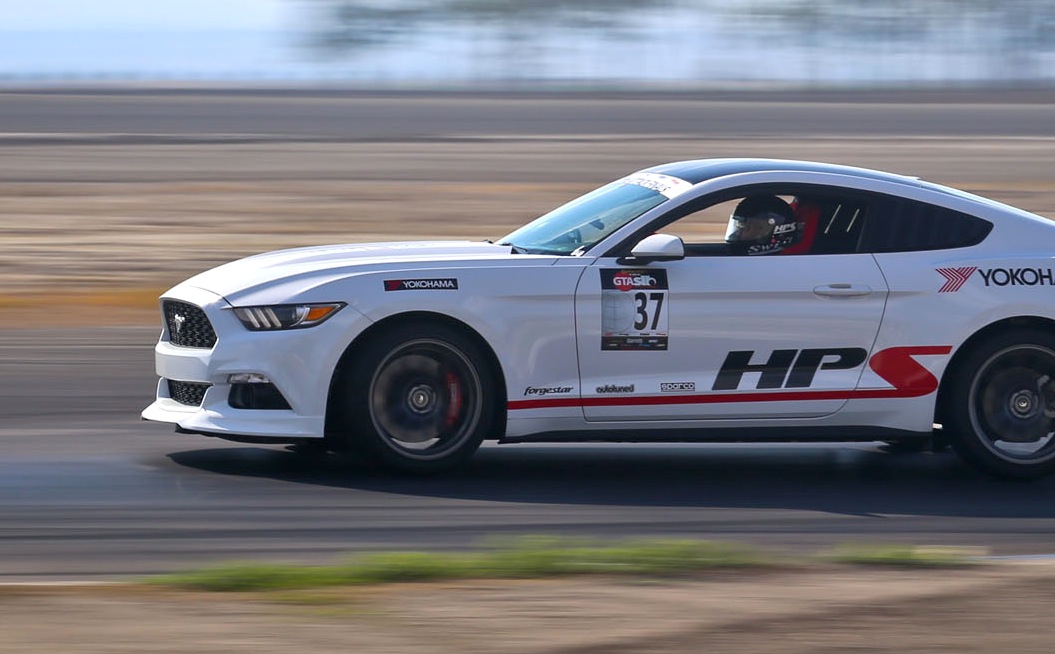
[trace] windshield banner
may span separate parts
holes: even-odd
[[[651,189],[671,199],[689,190],[693,185],[689,182],[675,177],[657,173],[640,172],[626,177],[622,180],[624,183],[633,184],[646,188]]]

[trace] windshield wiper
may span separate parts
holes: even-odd
[[[516,245],[510,242],[501,242],[496,245],[505,246],[509,246],[514,254],[531,254],[531,251],[525,248]]]

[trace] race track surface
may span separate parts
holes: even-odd
[[[139,422],[137,413],[151,398],[154,382],[151,360],[157,328],[88,329],[8,330],[0,338],[0,579],[92,579],[170,571],[230,560],[334,561],[345,553],[365,550],[458,548],[503,535],[548,534],[605,538],[659,536],[730,540],[784,551],[811,552],[845,541],[984,546],[1001,555],[1050,553],[1055,531],[1055,479],[1025,484],[995,482],[978,475],[951,454],[892,455],[875,445],[486,445],[463,471],[434,478],[409,478],[383,473],[346,458],[304,459],[279,447],[250,446],[173,433],[168,426]]]
[[[74,136],[125,135],[122,142],[138,140],[205,140],[237,137],[244,142],[273,139],[340,141],[495,136],[691,135],[697,138],[842,136],[976,136],[1023,137],[1053,134],[1055,91],[1013,92],[998,90],[963,93],[883,92],[861,93],[702,93],[686,94],[612,93],[545,95],[426,93],[391,94],[326,92],[169,92],[144,90],[132,92],[83,91],[70,93],[32,92],[0,92],[0,131],[28,143]]]

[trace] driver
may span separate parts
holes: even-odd
[[[804,225],[796,221],[792,209],[788,203],[778,197],[770,195],[748,196],[738,204],[730,217],[725,238],[731,252],[735,254],[757,255],[777,253],[795,244],[801,239]]]

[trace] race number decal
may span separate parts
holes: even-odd
[[[666,270],[632,269],[601,269],[602,335],[601,350],[668,350],[668,284]]]

